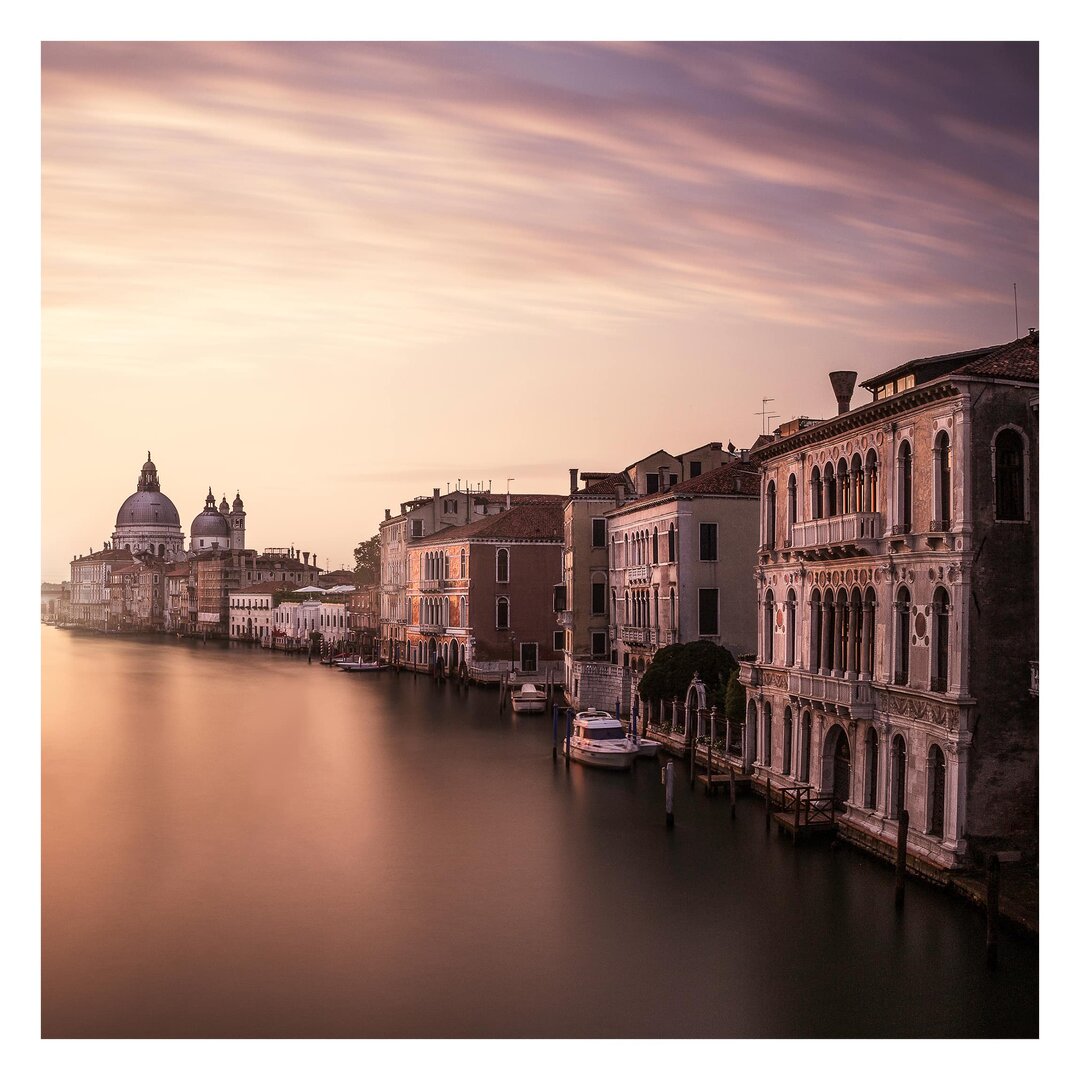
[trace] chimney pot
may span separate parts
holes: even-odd
[[[578,469],[574,468],[569,468],[570,480],[570,493],[573,494],[578,491]]]
[[[837,403],[838,414],[846,413],[849,409],[851,399],[857,378],[857,371],[834,371],[829,373],[830,379]]]

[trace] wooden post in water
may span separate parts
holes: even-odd
[[[707,748],[707,780],[706,795],[712,795],[712,740],[710,739]]]
[[[558,714],[559,710],[558,706],[552,706],[553,726],[553,740],[552,753],[553,761],[557,761],[558,741]]]
[[[766,802],[765,815],[765,830],[767,835],[769,834],[771,825],[771,779],[767,774],[766,781],[766,794],[765,798]]]
[[[674,825],[674,802],[675,768],[673,759],[669,759],[663,767],[662,772],[662,781],[665,787],[665,798],[666,828],[671,829]]]
[[[900,810],[898,822],[894,899],[896,910],[902,910],[904,903],[905,884],[906,876],[907,844],[909,817],[907,809]]]
[[[731,817],[734,819],[736,815],[736,792],[734,776],[734,768],[729,766],[729,797]]]
[[[992,852],[987,860],[986,900],[986,959],[989,970],[996,970],[998,959],[998,931],[1000,888],[1000,860],[997,852]]]
[[[571,707],[565,710],[566,721],[565,719],[565,743],[564,750],[567,769],[570,765],[570,744],[574,711]]]

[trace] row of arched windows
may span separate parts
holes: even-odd
[[[812,672],[837,672],[843,675],[875,675],[876,590],[872,587],[815,590],[811,592],[809,655],[805,666]],[[772,589],[767,589],[763,598],[762,635],[762,662],[772,664],[780,662],[775,653],[774,640],[778,624],[786,627],[784,665],[794,666],[799,659],[796,654],[796,595],[794,589],[788,589],[782,612],[777,612],[777,599]],[[940,585],[934,591],[931,607],[931,657],[930,690],[938,692],[947,691],[950,665],[950,597],[947,589]],[[912,637],[912,613],[911,592],[905,584],[896,591],[894,603],[894,631],[893,682],[897,685],[908,685]]]
[[[613,537],[612,544],[612,565],[615,566],[615,555],[621,546],[622,562],[623,567],[654,565],[663,561],[672,563],[677,561],[676,527],[673,522],[668,524],[667,529],[663,531],[657,526],[623,534],[621,544]]]
[[[903,734],[895,733],[890,741],[889,804],[881,807],[879,798],[880,738],[877,728],[869,726],[864,737],[864,776],[862,803],[866,809],[896,818],[906,806],[908,789],[907,744]],[[798,782],[809,783],[812,713],[804,709],[796,729],[792,708],[786,705],[783,719],[781,772],[787,777],[796,773]],[[928,749],[926,774],[927,792],[926,834],[941,837],[944,831],[945,792],[945,756],[940,746],[933,742]],[[761,764],[766,768],[772,768],[773,739],[771,702],[763,702]],[[841,791],[845,799],[848,794],[848,776],[841,777],[833,774],[834,793]]]
[[[452,576],[450,571],[455,562],[446,551],[430,551],[423,553],[422,562],[422,579],[430,581],[444,579]],[[458,578],[462,579],[466,578],[466,553],[464,547],[459,553],[457,561]]]
[[[833,463],[813,467],[810,478],[810,519],[814,520],[856,513],[876,513],[879,509],[879,467],[876,451],[871,447],[864,458],[858,453]],[[1016,428],[1006,427],[995,435],[992,453],[995,518],[1000,521],[1026,521],[1026,477],[1023,436]],[[929,524],[930,531],[945,531],[954,525],[953,465],[951,441],[947,431],[941,430],[935,437],[933,445],[932,492],[933,517]],[[911,441],[903,439],[897,448],[894,533],[904,534],[913,531],[913,453]],[[776,546],[777,489],[775,481],[770,479],[765,489],[764,544],[771,548]],[[788,545],[793,542],[792,527],[798,520],[798,482],[794,473],[789,475],[787,489]]]

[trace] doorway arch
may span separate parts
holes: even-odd
[[[831,727],[825,738],[822,754],[822,792],[832,794],[835,803],[846,803],[850,797],[851,787],[851,757],[850,746],[846,731],[842,725],[838,723]]]

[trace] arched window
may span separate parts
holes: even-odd
[[[767,590],[765,597],[765,606],[763,634],[764,663],[773,663],[773,647],[775,623],[775,610],[774,597],[771,590]]]
[[[652,560],[653,564],[657,564],[659,562],[658,539],[658,529],[654,526],[652,534]]]
[[[761,758],[763,765],[767,768],[771,767],[772,747],[772,708],[770,703],[766,701],[763,706],[763,743],[761,753]]]
[[[934,447],[935,509],[935,523],[930,527],[934,530],[948,530],[951,526],[952,504],[951,449],[948,433],[942,430],[937,436]]]
[[[808,783],[810,774],[811,728],[811,715],[809,711],[805,711],[802,716],[800,728],[800,736],[799,780],[804,783]]]
[[[811,517],[815,520],[822,518],[823,514],[823,503],[822,482],[819,468],[815,465],[812,470],[811,475]]]
[[[821,670],[823,617],[822,599],[820,591],[816,587],[811,594],[810,658],[810,670],[816,672]]]
[[[865,471],[865,510],[869,513],[876,513],[878,509],[878,467],[876,450],[870,448],[867,453]]]
[[[775,547],[776,533],[776,488],[774,480],[770,480],[766,488],[765,513],[765,546],[771,549]]]
[[[897,457],[897,477],[896,481],[897,497],[896,527],[897,531],[905,533],[910,532],[912,528],[912,456],[910,444],[905,440],[900,445]]]
[[[927,766],[927,834],[943,837],[945,801],[945,783],[946,775],[944,754],[938,745],[932,744],[929,751]]]
[[[675,526],[672,522],[668,528],[668,562],[676,562]]]
[[[830,517],[836,515],[837,499],[836,480],[832,461],[825,464],[824,477],[824,517]]]
[[[841,673],[853,670],[853,663],[850,653],[850,623],[849,618],[848,595],[846,589],[840,589],[837,594],[836,613],[836,643],[835,666]]]
[[[938,587],[934,592],[932,610],[933,620],[932,624],[933,638],[933,669],[931,675],[931,691],[945,692],[948,686],[949,666],[949,620],[950,610],[949,595],[944,587]]]
[[[795,652],[796,630],[795,612],[796,598],[794,589],[789,589],[787,599],[784,623],[786,651],[785,658],[787,666],[795,666]]]
[[[890,792],[891,814],[892,818],[898,818],[900,813],[905,807],[906,785],[906,744],[904,738],[898,734],[893,739],[891,747],[891,787]]]
[[[837,470],[838,492],[838,511],[842,516],[851,512],[850,479],[846,460],[842,458],[838,464]]]
[[[676,591],[674,587],[669,588],[669,626],[672,633],[671,643],[678,643],[678,619],[676,607]]]
[[[508,629],[510,624],[509,619],[509,599],[505,596],[497,598],[496,617],[496,629]]]
[[[496,555],[496,583],[509,583],[509,550],[506,548],[498,548]]]
[[[784,717],[783,736],[782,770],[785,775],[790,775],[792,770],[792,754],[793,726],[792,713],[790,707],[785,707]]]
[[[789,546],[793,544],[793,526],[797,520],[797,481],[795,475],[790,474],[787,487],[787,542]]]
[[[459,579],[466,579],[466,552],[464,548],[460,551],[459,560]]]
[[[899,685],[908,685],[911,635],[910,594],[905,586],[901,586],[896,595],[895,608],[894,684]]]
[[[864,477],[862,459],[860,453],[855,453],[852,458],[851,465],[851,508],[853,513],[861,513],[864,508]]]
[[[822,607],[821,656],[821,669],[826,673],[834,669],[836,665],[836,609],[833,591],[828,588],[823,597]]]
[[[866,672],[872,679],[875,673],[876,621],[876,593],[872,587],[867,589],[864,598],[863,633],[865,637]]]
[[[864,806],[872,811],[877,809],[878,796],[879,742],[877,730],[872,726],[867,729],[865,740],[865,765]]]
[[[1025,521],[1024,462],[1023,440],[1016,430],[1008,428],[998,433],[994,446],[995,496],[995,519],[1003,521]]]

